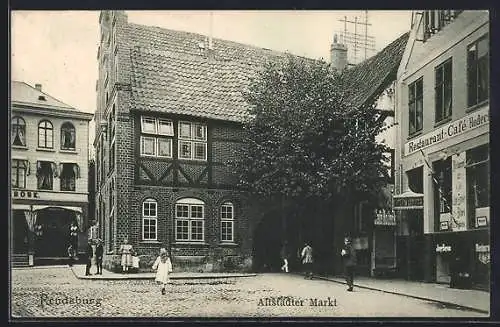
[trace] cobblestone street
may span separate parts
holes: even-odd
[[[174,280],[167,287],[167,294],[162,297],[159,287],[151,280],[85,280],[77,279],[68,267],[45,267],[37,268],[13,269],[12,274],[12,317],[19,317],[484,317],[488,315],[443,306],[435,303],[364,289],[355,289],[355,292],[347,292],[344,286],[337,283],[321,280],[305,280],[298,275],[264,274],[253,277],[220,279],[184,280]],[[299,306],[278,306],[267,305],[280,296],[291,296]],[[311,299],[316,299],[327,306],[311,306]]]

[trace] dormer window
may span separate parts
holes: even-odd
[[[38,95],[38,100],[42,101],[46,101],[46,100],[45,96],[41,95],[39,97]]]

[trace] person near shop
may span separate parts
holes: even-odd
[[[93,247],[91,243],[91,240],[89,240],[86,249],[86,261],[87,259],[86,265],[86,269],[85,276],[89,276],[91,275],[90,270],[92,265],[93,251]]]
[[[169,274],[173,271],[171,261],[165,248],[161,248],[160,253],[153,265],[152,269],[156,271],[155,281],[161,285],[161,295],[165,295],[166,291],[165,287],[169,280]]]
[[[103,252],[103,241],[100,239],[97,240],[97,245],[95,251],[96,262],[97,272],[96,274],[98,274],[102,275],[102,270]]]
[[[74,263],[75,257],[75,249],[74,249],[72,244],[70,244],[67,250],[68,256],[68,258],[69,266],[72,267]]]
[[[133,253],[133,249],[132,245],[128,243],[128,239],[126,237],[120,247],[121,259],[122,272],[126,273],[128,272],[130,267],[132,267],[133,263],[132,259]]]
[[[78,227],[73,221],[70,226],[70,241],[74,249],[76,249],[78,246]]]
[[[308,242],[305,242],[304,247],[301,252],[301,255],[302,263],[304,267],[305,274],[304,278],[307,279],[313,279],[313,250],[311,246],[310,246]]]
[[[289,270],[288,261],[290,257],[290,253],[289,249],[288,242],[285,240],[280,252],[280,255],[283,262],[283,265],[281,266],[281,270],[287,273],[289,272]]]
[[[353,246],[350,238],[346,237],[344,240],[344,246],[341,251],[342,261],[343,259],[345,277],[348,287],[347,291],[353,291],[354,275],[356,265],[357,261],[356,255],[356,251]]]

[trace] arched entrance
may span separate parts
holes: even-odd
[[[280,256],[281,242],[281,213],[271,212],[265,214],[254,231],[253,240],[253,267],[255,271],[262,272],[270,272],[279,271],[282,264]]]
[[[50,207],[38,211],[35,226],[35,230],[36,234],[35,239],[35,254],[36,258],[56,258],[67,257],[67,249],[70,243],[70,227],[71,223],[77,223],[75,212],[67,209],[56,207]]]

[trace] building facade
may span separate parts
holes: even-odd
[[[285,54],[191,33],[176,31],[130,23],[124,11],[103,11],[100,16],[101,40],[98,51],[99,79],[96,84],[97,98],[95,150],[96,148],[96,214],[99,237],[103,239],[106,247],[104,265],[110,270],[121,269],[119,247],[125,239],[132,245],[140,260],[140,268],[147,271],[163,246],[170,251],[175,270],[213,271],[252,269],[252,233],[256,221],[260,219],[254,204],[248,203],[246,196],[236,188],[237,180],[228,164],[243,142],[242,120],[246,118],[247,105],[242,96],[242,91],[265,61],[285,58]]]
[[[92,114],[85,113],[65,104],[42,91],[42,86],[38,83],[34,87],[22,82],[12,81],[11,86],[11,185],[11,253],[14,264],[25,265],[32,265],[44,259],[66,258],[68,245],[73,242],[81,250],[86,241],[84,232],[87,228],[88,212],[88,182],[87,175],[89,148],[88,134],[89,122],[92,118]],[[72,239],[70,229],[73,224],[76,234]]]
[[[490,212],[489,155],[489,17],[488,11],[471,11],[432,10],[415,12],[410,37],[398,73],[398,102],[396,119],[398,123],[399,142],[396,147],[396,187],[394,199],[399,229],[398,263],[401,272],[407,278],[432,282],[449,283],[455,272],[471,280],[473,285],[480,287],[489,285]]]

